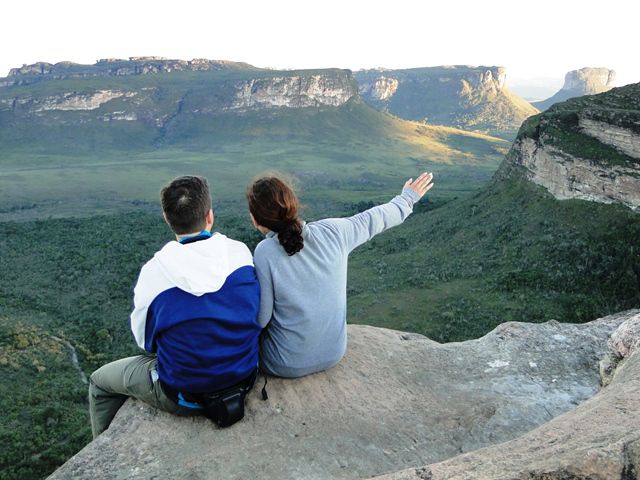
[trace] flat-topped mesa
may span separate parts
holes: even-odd
[[[413,80],[424,82],[428,82],[428,76],[420,78],[421,74],[428,73],[429,69],[391,70],[377,69],[375,70],[365,70],[355,73],[360,83],[359,92],[365,99],[381,101],[389,100],[396,92],[401,80],[407,81],[403,74],[410,78],[414,74]],[[447,83],[454,81],[465,82],[467,91],[474,89],[485,90],[496,92],[504,87],[506,79],[506,69],[501,67],[444,66],[438,68],[448,69],[436,78],[434,82]]]
[[[340,107],[352,99],[358,100],[357,84],[350,70],[333,69],[289,71],[249,70],[226,75],[210,74],[195,86],[188,79],[173,83],[168,87],[162,82],[165,77],[158,75],[157,81],[149,81],[142,87],[120,78],[124,75],[143,75],[154,72],[168,72],[175,67],[197,71],[219,69],[221,62],[195,58],[189,62],[171,63],[146,57],[141,61],[100,60],[96,66],[108,65],[107,74],[115,76],[112,83],[119,88],[97,89],[88,82],[86,87],[79,87],[77,82],[70,85],[68,90],[63,87],[68,83],[63,79],[58,82],[60,94],[47,90],[45,95],[33,84],[31,93],[19,92],[14,97],[8,89],[6,95],[0,97],[0,112],[11,112],[14,118],[29,121],[35,116],[41,122],[48,124],[80,125],[90,122],[139,121],[157,128],[163,128],[169,120],[176,120],[181,115],[216,115],[231,112],[241,112],[271,109],[293,109],[313,107]],[[25,67],[25,71],[51,71],[50,64],[31,68]],[[76,68],[74,75],[80,75]],[[33,75],[24,78],[34,79]]]
[[[127,59],[108,58],[98,60],[94,65],[86,65],[66,61],[53,64],[45,62],[38,62],[34,64],[11,69],[8,76],[4,80],[0,80],[0,86],[25,85],[46,79],[56,79],[79,78],[106,76],[141,75],[182,71],[212,71],[228,69],[233,70],[261,70],[246,63],[222,60],[196,59],[189,60],[171,59],[155,56],[140,56]]]
[[[587,67],[577,70],[569,71],[565,76],[565,82],[561,90],[581,91],[583,95],[601,93],[610,90],[614,85],[616,74],[614,70],[606,68],[594,68]]]
[[[386,111],[405,119],[426,121],[430,123],[446,125],[494,133],[515,132],[525,118],[538,112],[531,105],[510,92],[506,86],[506,68],[498,66],[441,66],[398,70],[387,70],[383,69],[363,70],[355,73],[359,86],[359,92],[364,101],[378,109]]]
[[[614,70],[606,68],[600,68],[586,67],[578,70],[569,71],[565,76],[564,86],[558,92],[548,99],[538,102],[534,102],[533,105],[542,111],[547,109],[553,104],[564,101],[570,98],[586,95],[590,95],[605,92],[613,88],[615,82],[616,74]]]
[[[542,186],[558,199],[580,199],[603,203],[620,203],[640,212],[640,83],[613,89],[607,92],[595,95],[587,95],[556,104],[543,113],[531,118],[524,123],[496,178],[515,171],[522,172],[532,182]]]

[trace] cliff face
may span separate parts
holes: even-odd
[[[640,209],[640,115],[637,110],[640,103],[640,83],[620,88],[595,96],[586,96],[555,105],[548,111],[527,121],[523,126],[506,160],[507,164],[519,165],[531,181],[544,187],[558,199],[574,198],[605,203],[621,203],[635,210]]]
[[[439,67],[399,70],[366,70],[355,73],[359,86],[359,91],[363,99],[374,107],[391,113],[402,118],[413,120],[424,120],[430,123],[447,125],[488,132],[507,134],[516,130],[525,118],[538,112],[530,104],[510,92],[506,87],[506,70],[502,67],[443,66]]]
[[[339,107],[357,95],[350,75],[345,73],[337,76],[320,75],[281,77],[275,77],[264,79],[253,79],[233,84],[236,91],[227,104],[221,108],[226,111],[239,110],[251,110],[277,107],[300,108],[326,106]]]
[[[567,100],[567,99],[584,95],[590,95],[605,92],[613,88],[616,74],[614,70],[603,68],[594,68],[586,67],[578,70],[569,71],[565,76],[565,81],[563,87],[555,94],[551,97],[540,102],[534,102],[533,105],[541,111],[545,110],[555,103]]]
[[[582,325],[548,322],[544,324],[506,323],[481,339],[441,345],[422,336],[366,326],[349,325],[349,349],[343,361],[331,370],[299,379],[268,379],[269,401],[261,401],[258,387],[249,395],[245,419],[228,429],[217,429],[206,418],[179,418],[130,400],[121,409],[110,428],[53,474],[50,479],[164,478],[189,479],[226,478],[332,479],[356,479],[450,458],[469,451],[514,439],[591,398],[599,389],[598,361],[607,353],[607,338],[637,311],[615,315]],[[626,416],[636,422],[635,407]],[[634,434],[635,423],[623,427]],[[590,425],[582,422],[577,428],[589,429]],[[626,409],[616,414],[625,418]]]
[[[614,87],[615,75],[615,71],[607,68],[590,68],[586,67],[581,69],[568,72],[565,77],[565,82],[561,90],[576,91],[580,91],[582,95],[587,95],[601,93],[609,90]]]
[[[35,113],[54,110],[67,111],[75,111],[94,110],[99,108],[104,104],[112,100],[119,98],[130,98],[136,96],[136,92],[132,91],[128,92],[113,90],[99,90],[94,92],[85,94],[80,94],[73,92],[69,92],[58,95],[41,97],[22,97],[0,100],[0,105],[10,106],[13,111],[20,109]]]
[[[59,139],[59,127],[77,127],[77,134],[69,139],[69,146],[78,143],[101,144],[106,138],[112,144],[127,148],[136,145],[147,146],[151,143],[177,137],[186,138],[198,132],[211,130],[210,122],[226,124],[221,117],[248,112],[263,112],[267,115],[302,109],[335,109],[358,99],[357,85],[349,70],[279,71],[222,69],[217,61],[171,61],[146,59],[125,62],[101,61],[91,68],[92,73],[74,66],[62,73],[59,64],[52,67],[42,64],[25,67],[7,80],[26,78],[27,84],[0,88],[0,141],[5,147],[23,149],[35,144],[48,135]],[[79,80],[76,75],[90,75]],[[48,143],[48,147],[57,145],[54,141]],[[47,79],[37,81],[38,76]]]

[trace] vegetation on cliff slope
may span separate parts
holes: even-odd
[[[640,160],[630,156],[610,145],[606,144],[583,132],[579,124],[580,118],[601,122],[640,134],[640,83],[617,88],[604,93],[579,97],[555,104],[544,113],[531,117],[525,121],[519,133],[520,137],[530,138],[557,148],[568,154],[606,166],[615,165],[632,167],[640,164]]]
[[[462,340],[480,336],[506,320],[536,322],[554,319],[565,322],[584,322],[615,311],[640,306],[640,215],[620,205],[606,205],[581,201],[557,201],[543,189],[532,184],[514,172],[513,177],[469,198],[449,203],[445,207],[415,214],[401,227],[373,240],[354,254],[350,264],[349,299],[350,321],[422,333],[438,341]]]

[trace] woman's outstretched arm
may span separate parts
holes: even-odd
[[[401,224],[412,212],[414,203],[420,200],[425,193],[433,187],[433,174],[425,172],[414,180],[410,179],[405,183],[401,194],[395,197],[388,203],[374,207],[351,217],[335,219],[329,219],[322,221],[335,229],[341,240],[345,249],[349,252],[387,229]]]

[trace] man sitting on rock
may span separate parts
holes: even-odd
[[[136,342],[147,354],[122,359],[103,366],[91,375],[89,393],[91,425],[94,438],[105,430],[128,397],[135,397],[157,408],[179,415],[203,413],[221,426],[228,426],[243,417],[245,393],[253,386],[258,366],[258,340],[261,329],[257,321],[260,294],[251,254],[246,245],[211,231],[214,221],[211,198],[206,178],[192,176],[178,177],[160,191],[164,218],[176,235],[176,241],[169,242],[142,267],[134,292],[134,309],[131,315],[131,326]]]

